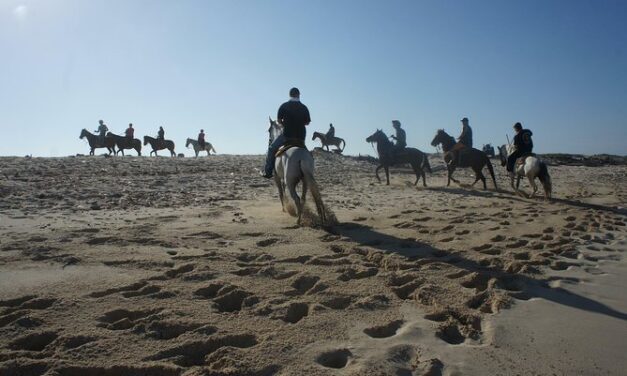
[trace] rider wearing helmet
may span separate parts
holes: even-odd
[[[276,153],[279,149],[287,140],[292,139],[304,144],[306,135],[306,127],[311,121],[310,114],[308,108],[300,102],[300,93],[299,89],[294,87],[289,92],[290,99],[286,102],[282,104],[278,110],[277,118],[277,122],[282,125],[284,130],[282,134],[275,139],[269,146],[262,176],[270,179],[273,175],[274,166],[276,157]]]
[[[507,171],[513,172],[515,164],[517,159],[527,154],[531,154],[533,149],[533,143],[531,137],[533,133],[527,129],[523,129],[521,122],[517,122],[513,127],[516,133],[514,140],[515,151],[508,157],[507,164]]]
[[[202,151],[203,150],[204,150],[206,145],[205,138],[205,134],[203,129],[201,129],[197,139],[199,145]]]
[[[393,120],[392,123],[395,130],[396,135],[390,135],[396,142],[393,150],[394,154],[398,154],[405,149],[407,145],[406,142],[406,134],[405,130],[401,128],[401,123],[397,120]]]

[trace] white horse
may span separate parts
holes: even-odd
[[[530,197],[534,197],[538,189],[535,180],[536,176],[539,179],[544,189],[544,193],[545,199],[550,199],[552,192],[552,184],[546,163],[542,161],[534,155],[530,155],[525,159],[524,163],[520,164],[516,163],[514,168],[515,172],[509,172],[512,187],[517,194],[523,193],[519,188],[520,181],[522,177],[526,176],[533,190],[533,192]],[[506,166],[508,157],[515,151],[515,146],[511,144],[503,145],[498,148],[502,166]],[[516,177],[516,184],[514,184],[514,180]]]
[[[185,144],[186,148],[191,144],[192,145],[195,152],[195,156],[198,157],[200,151],[206,151],[209,157],[211,155],[210,151],[212,151],[217,154],[216,150],[213,147],[211,143],[207,142],[205,142],[205,147],[203,148],[199,145],[198,141],[190,138],[187,138],[186,145]]]
[[[306,194],[308,189],[310,190],[315,203],[320,220],[323,225],[326,221],[326,217],[325,208],[316,182],[314,178],[314,161],[312,155],[306,148],[300,147],[291,147],[278,156],[275,162],[275,166],[274,179],[278,189],[283,211],[287,210],[290,214],[298,216],[297,225],[301,224],[302,215],[305,204]],[[269,118],[270,124],[269,130],[270,144],[283,133],[283,129],[281,125]],[[291,205],[286,205],[285,189],[287,190],[297,212],[298,213],[294,213]],[[299,182],[302,182],[302,194],[300,198],[296,192],[296,187]]]

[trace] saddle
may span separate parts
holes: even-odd
[[[535,154],[533,153],[525,153],[520,157],[516,159],[515,166],[518,167],[524,165],[525,162],[528,157],[535,156]]]
[[[289,138],[291,139],[287,139],[285,143],[279,148],[275,154],[275,158],[280,156],[288,150],[294,147],[298,147],[302,148],[307,149],[304,141],[299,139],[293,139]]]

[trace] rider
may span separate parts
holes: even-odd
[[[203,150],[204,150],[206,145],[205,138],[205,134],[203,129],[201,129],[197,139],[199,145],[202,151]]]
[[[449,163],[450,165],[461,163],[461,151],[466,148],[472,148],[472,130],[469,124],[469,119],[465,117],[461,119],[462,127],[462,132],[457,139],[458,143],[454,145],[450,151],[452,153],[452,157]]]
[[[134,131],[133,124],[131,123],[129,123],[129,125],[127,129],[125,131],[125,135],[128,142],[132,142],[134,138]]]
[[[514,139],[514,143],[515,151],[508,157],[507,164],[507,171],[513,172],[515,163],[517,159],[527,154],[532,154],[533,144],[531,137],[533,133],[527,129],[523,129],[521,122],[517,122],[513,127],[516,133]]]
[[[393,120],[392,123],[396,133],[396,135],[391,135],[391,139],[392,138],[396,140],[393,150],[394,154],[398,154],[405,149],[407,145],[406,142],[406,132],[401,127],[401,123],[397,120]]]
[[[158,131],[156,141],[157,139],[158,144],[163,145],[164,139],[164,130],[162,126],[160,126]]]
[[[97,130],[95,132],[99,133],[100,142],[101,142],[103,146],[105,143],[105,138],[106,134],[108,131],[108,127],[105,125],[103,120],[99,120],[99,126]]]
[[[289,92],[290,99],[286,102],[282,104],[278,110],[277,121],[284,129],[283,134],[277,137],[268,149],[265,166],[262,176],[270,179],[273,175],[274,166],[276,157],[276,153],[283,144],[290,139],[296,140],[300,143],[304,144],[306,135],[306,125],[310,124],[311,120],[308,108],[300,102],[300,93],[299,89],[294,87]]]
[[[335,129],[332,123],[330,123],[329,128],[329,129],[326,134],[326,137],[327,141],[333,139],[335,136]]]

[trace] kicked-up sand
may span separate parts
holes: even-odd
[[[405,170],[392,169],[390,187],[375,182],[373,165],[366,160],[316,152],[316,175],[324,201],[338,220],[327,227],[295,227],[295,219],[282,212],[273,183],[257,176],[262,156],[213,156],[209,158],[0,158],[0,375],[257,375],[622,375],[627,368],[627,265],[623,256],[627,246],[627,166],[550,166],[555,199],[550,202],[513,195],[502,167],[493,159],[499,190],[453,186],[446,188],[442,162],[432,155],[433,174],[427,175],[428,188],[413,186],[414,177]],[[464,182],[474,181],[467,170],[455,173]]]

